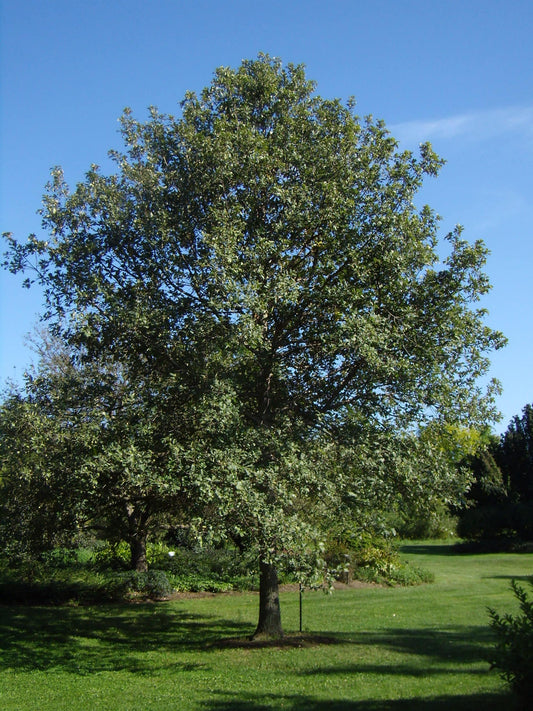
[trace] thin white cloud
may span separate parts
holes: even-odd
[[[418,143],[440,139],[451,139],[464,138],[476,140],[483,140],[490,139],[503,134],[522,134],[528,141],[533,141],[533,106],[528,107],[512,107],[460,114],[433,120],[417,120],[393,125],[389,127],[392,135],[402,143],[409,144]]]

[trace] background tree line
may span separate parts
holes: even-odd
[[[516,539],[526,541],[533,541],[533,405],[526,404],[521,415],[516,415],[509,424],[507,429],[501,436],[489,435],[485,438],[486,444],[478,453],[467,458],[464,463],[473,471],[473,483],[468,494],[469,507],[460,514],[458,530],[459,535],[469,539],[490,541],[498,540],[502,542]]]

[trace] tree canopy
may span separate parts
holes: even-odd
[[[503,473],[507,488],[511,496],[517,500],[525,502],[533,502],[533,404],[526,404],[523,409],[521,416],[516,415],[509,424],[508,428],[501,438],[498,456],[498,460]]]
[[[415,208],[415,199],[425,177],[437,175],[443,161],[424,143],[418,156],[401,150],[382,122],[356,116],[354,103],[323,99],[299,67],[262,55],[234,69],[220,67],[202,94],[187,93],[178,118],[152,109],[146,122],[137,121],[127,109],[122,118],[123,152],[112,152],[117,173],[105,177],[95,165],[72,192],[56,168],[43,200],[43,225],[49,236],[21,243],[9,236],[8,266],[15,272],[26,271],[44,287],[48,318],[57,323],[62,336],[82,349],[86,361],[104,357],[117,364],[139,399],[138,418],[164,424],[163,442],[171,453],[165,463],[179,489],[203,504],[202,529],[225,530],[257,550],[262,574],[259,633],[281,633],[275,569],[281,557],[295,555],[317,537],[317,523],[351,505],[453,489],[453,476],[431,453],[413,445],[415,427],[432,423],[482,425],[494,416],[494,384],[484,393],[477,380],[487,372],[489,351],[504,344],[503,336],[484,325],[484,311],[476,304],[490,286],[484,270],[487,250],[481,241],[469,245],[459,227],[440,241],[437,215],[430,207]]]

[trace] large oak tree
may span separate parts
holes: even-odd
[[[156,403],[160,389],[165,412],[181,411],[167,437],[173,452],[169,466],[175,481],[204,506],[203,531],[221,529],[257,551],[261,575],[258,634],[281,634],[276,568],[283,556],[296,556],[316,535],[324,517],[354,505],[404,494],[420,498],[453,483],[439,463],[430,468],[430,451],[413,444],[415,426],[430,422],[482,424],[493,416],[492,392],[483,392],[476,382],[488,369],[487,353],[503,344],[501,335],[487,328],[476,302],[489,288],[483,243],[467,244],[458,228],[439,243],[437,215],[428,207],[416,209],[414,202],[425,176],[435,176],[443,163],[425,143],[417,156],[401,150],[382,122],[356,117],[353,103],[320,98],[302,68],[261,55],[236,69],[220,68],[200,95],[187,93],[178,118],[152,110],[148,122],[137,122],[127,110],[121,120],[125,151],[112,153],[118,172],[106,177],[94,166],[71,193],[57,168],[44,200],[43,219],[49,239],[11,240],[10,265],[14,271],[35,269],[46,295],[48,313],[70,322],[64,336],[76,340],[90,355],[114,358]]]

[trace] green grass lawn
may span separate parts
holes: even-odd
[[[303,625],[308,634],[302,638],[290,636],[284,645],[252,646],[243,640],[255,629],[258,595],[249,593],[174,600],[170,602],[90,607],[30,607],[0,606],[0,708],[4,711],[57,711],[64,710],[96,711],[204,709],[210,711],[253,709],[358,709],[365,711],[380,709],[486,711],[510,708],[512,701],[506,687],[485,660],[492,641],[486,606],[513,613],[518,607],[508,585],[512,578],[522,579],[533,574],[533,554],[452,555],[446,544],[406,544],[402,554],[409,560],[434,572],[436,583],[408,588],[370,588],[336,591],[332,596],[317,592],[304,592]],[[285,632],[298,631],[298,593],[281,593]]]

